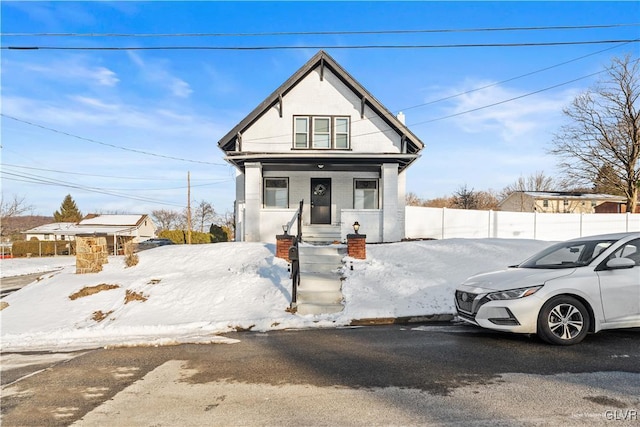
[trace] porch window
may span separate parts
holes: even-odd
[[[264,183],[264,206],[272,208],[288,208],[288,179],[284,178],[265,178]]]
[[[294,116],[294,135],[293,148],[298,149],[349,149],[350,143],[350,121],[349,117],[328,116]]]
[[[354,209],[378,209],[378,180],[372,180],[356,179],[354,182]]]

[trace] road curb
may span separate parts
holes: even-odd
[[[388,325],[393,324],[428,323],[449,323],[453,322],[455,318],[455,314],[444,313],[446,314],[439,314],[420,316],[393,317],[385,318],[371,318],[355,319],[349,324],[353,326]]]

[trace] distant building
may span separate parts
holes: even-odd
[[[518,191],[512,193],[499,203],[498,207],[500,211],[523,212],[560,213],[621,213],[625,211],[626,198],[619,196],[604,194],[597,194],[582,192],[567,192],[559,191],[555,192],[529,191]]]
[[[74,241],[76,236],[85,236],[89,235],[106,236],[109,243],[111,253],[120,253],[125,243],[130,241],[139,242],[155,237],[156,227],[153,221],[146,214],[124,215],[110,215],[90,214],[77,223],[62,222],[42,225],[23,232],[26,240],[55,241]]]

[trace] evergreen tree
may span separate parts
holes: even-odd
[[[227,232],[224,230],[224,226],[220,226],[213,224],[212,224],[209,231],[212,236],[212,242],[216,243],[219,242],[225,242],[229,241]]]
[[[70,194],[68,194],[64,199],[62,203],[59,211],[55,211],[53,215],[55,222],[79,222],[83,216]]]

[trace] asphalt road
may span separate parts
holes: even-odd
[[[167,347],[103,349],[57,357],[2,371],[2,426],[57,425],[103,426],[108,425],[154,426],[171,425],[396,425],[631,425],[640,427],[640,328],[590,335],[580,346],[556,347],[545,344],[536,338],[495,333],[468,325],[417,325],[231,334],[238,344],[186,345]],[[14,363],[22,358],[38,356],[4,354],[3,365]]]
[[[20,289],[36,280],[41,277],[51,272],[42,272],[40,273],[36,273],[17,276],[7,277],[0,279],[0,296],[5,296]]]

